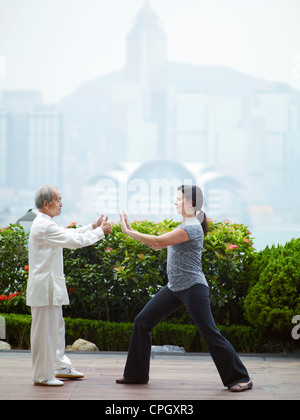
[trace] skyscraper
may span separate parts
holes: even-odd
[[[6,187],[7,186],[8,178],[7,157],[8,159],[7,145],[8,147],[7,136],[7,120],[6,111],[0,109],[0,188]]]
[[[43,183],[52,183],[60,185],[62,181],[62,116],[52,107],[46,107],[42,105],[40,93],[35,91],[2,91],[2,103],[0,111],[0,149],[1,157],[0,186],[17,190],[33,190]]]
[[[166,37],[161,28],[158,17],[150,6],[149,1],[145,1],[144,5],[140,12],[136,15],[135,23],[131,31],[127,37],[127,59],[126,64],[127,76],[127,80],[131,82],[136,82],[140,83],[145,91],[164,92],[166,80]],[[151,108],[145,110],[151,112]]]
[[[150,6],[148,1],[146,0],[144,5],[136,17],[134,26],[127,37],[127,51],[126,74],[127,82],[137,83],[140,87],[142,94],[142,114],[145,122],[154,123],[156,126],[156,152],[158,156],[165,156],[165,140],[166,92],[166,74],[167,46],[166,37],[161,27],[158,17]]]

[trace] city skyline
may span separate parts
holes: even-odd
[[[126,46],[124,41],[132,27],[137,11],[141,9],[146,0],[113,0],[109,2],[89,0],[81,1],[59,0],[29,0],[25,2],[18,0],[0,0],[0,89],[9,89],[38,90],[42,92],[44,103],[56,103],[75,90],[83,83],[124,67],[126,60]],[[149,0],[148,2],[160,18],[163,31],[168,35],[168,60],[200,65],[227,66],[253,76],[286,83],[300,91],[300,29],[298,23],[300,12],[300,3],[294,0],[278,0],[270,5],[270,0],[246,0],[242,2],[235,0],[205,2],[201,0]]]
[[[130,202],[130,211],[137,216],[162,216],[161,211],[170,207],[170,199],[164,203],[161,192],[148,196],[154,181],[163,188],[163,181],[166,177],[173,190],[175,180],[191,179],[205,188],[206,208],[212,217],[230,219],[244,223],[259,223],[265,227],[271,222],[278,227],[278,223],[299,222],[297,209],[299,205],[297,190],[299,147],[300,93],[285,82],[267,80],[224,65],[188,64],[170,60],[170,36],[160,14],[153,1],[140,1],[122,42],[125,50],[125,66],[82,83],[60,101],[50,107],[44,101],[44,90],[1,88],[1,83],[9,80],[9,68],[0,70],[0,144],[2,208],[10,208],[14,215],[23,210],[39,185],[51,178],[62,187],[66,203],[65,218],[79,216],[84,224],[102,207],[101,198],[116,215],[119,202]],[[296,59],[290,69],[293,80],[297,79],[298,68]],[[215,0],[220,6],[215,18],[220,19],[221,3]],[[279,190],[282,199],[275,200]],[[234,5],[235,1],[229,0],[227,5]],[[105,189],[105,183],[111,186],[110,190]],[[47,160],[50,151],[53,160]],[[137,203],[139,208],[132,206],[132,202]],[[15,149],[14,155],[6,153]],[[106,37],[108,44],[114,41]],[[75,207],[73,202],[75,195],[77,199]],[[42,14],[42,6],[37,11]]]

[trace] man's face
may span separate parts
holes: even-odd
[[[53,218],[53,217],[58,216],[60,215],[63,204],[62,203],[62,199],[60,191],[57,189],[53,189],[53,195],[51,203],[47,201],[44,202],[44,206],[43,207],[44,213]]]

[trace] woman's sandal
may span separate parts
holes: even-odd
[[[147,381],[140,381],[129,379],[127,379],[123,377],[118,379],[117,378],[116,383],[121,384],[146,384],[148,383],[148,379]]]
[[[242,385],[241,383],[236,384],[228,389],[232,392],[242,392],[247,390],[252,389],[253,385],[252,381],[251,380],[247,383],[244,384],[246,385]]]

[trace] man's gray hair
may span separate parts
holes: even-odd
[[[40,187],[36,193],[35,198],[35,204],[37,209],[41,209],[45,200],[50,204],[51,204],[53,196],[53,190],[57,187],[55,187],[51,185],[44,185]]]

